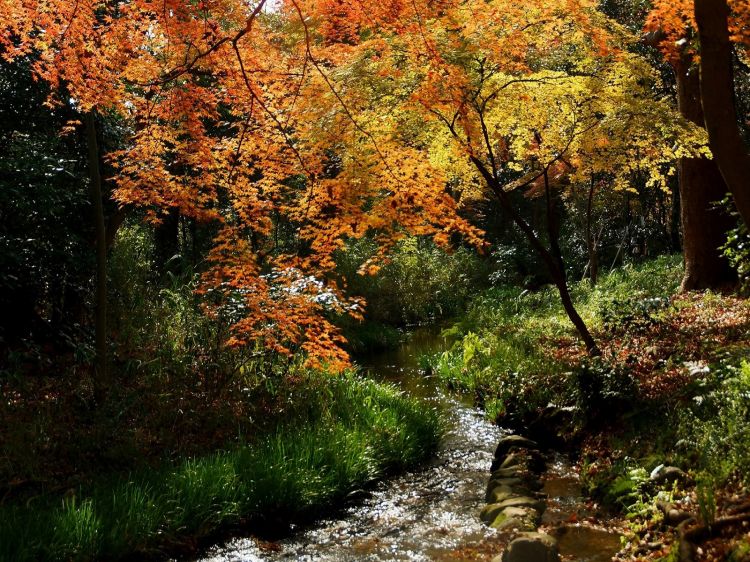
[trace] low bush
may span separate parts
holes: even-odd
[[[681,411],[679,428],[682,438],[681,445],[689,451],[688,459],[699,468],[711,474],[720,481],[725,481],[731,476],[738,475],[746,484],[750,484],[750,363],[745,362],[738,366],[718,365],[713,375],[696,392],[688,406]]]

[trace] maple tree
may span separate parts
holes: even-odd
[[[270,8],[266,0],[249,3],[239,0],[133,0],[126,2],[35,0],[21,3],[1,0],[3,58],[31,57],[36,75],[56,87],[64,85],[81,116],[115,112],[131,124],[127,147],[107,156],[117,170],[115,196],[120,203],[142,207],[155,222],[165,212],[176,209],[181,215],[220,224],[202,289],[213,309],[233,318],[232,345],[261,340],[269,349],[283,353],[304,350],[313,365],[325,361],[337,368],[345,363],[341,335],[324,314],[329,310],[359,314],[363,303],[348,295],[334,271],[334,253],[349,239],[375,233],[382,250],[362,270],[374,273],[389,247],[408,234],[431,236],[444,247],[457,235],[480,247],[482,233],[460,214],[460,201],[492,194],[539,254],[559,290],[567,312],[592,354],[598,352],[596,343],[573,306],[567,286],[566,268],[558,241],[560,203],[568,185],[605,172],[615,189],[627,189],[627,176],[636,167],[647,172],[650,186],[660,186],[674,157],[702,152],[702,133],[675,118],[667,104],[653,98],[647,85],[656,78],[644,62],[624,50],[629,35],[601,14],[590,0],[460,2],[451,0],[430,3],[311,0],[288,0]],[[524,190],[547,201],[547,233],[537,233],[512,204],[510,192]],[[280,216],[295,227],[295,248],[279,247],[271,234]]]
[[[391,26],[396,33],[369,33],[362,30],[373,28],[373,14],[346,13],[347,26],[331,31],[337,56],[348,55],[348,63],[338,62],[338,95],[382,137],[422,151],[424,161],[444,168],[459,199],[494,196],[540,256],[559,291],[567,313],[592,355],[598,353],[596,342],[573,305],[567,285],[567,273],[559,243],[559,208],[570,184],[589,181],[592,176],[605,173],[613,189],[628,189],[630,176],[636,170],[646,173],[650,187],[664,187],[673,160],[688,155],[707,154],[704,132],[674,115],[669,103],[655,98],[649,86],[659,79],[645,62],[623,48],[632,37],[586,2],[523,3],[497,1],[476,5],[458,2],[427,6],[403,5],[397,15],[376,22],[380,30]],[[543,197],[546,206],[547,233],[538,233],[513,204],[513,192],[526,191],[529,197]],[[341,44],[341,33],[348,34],[349,43]],[[335,20],[329,13],[320,19]]]
[[[305,18],[284,18],[301,8],[295,4],[265,14],[266,0],[251,4],[238,0],[196,2],[140,0],[118,3],[87,1],[40,0],[21,3],[5,0],[0,5],[3,58],[32,57],[35,74],[56,88],[63,85],[89,126],[96,115],[114,111],[132,124],[127,148],[107,156],[117,168],[115,196],[120,203],[143,207],[155,221],[164,210],[177,208],[181,215],[222,224],[209,258],[213,266],[205,273],[203,289],[215,309],[234,318],[233,345],[260,340],[271,350],[286,353],[302,349],[314,365],[324,361],[336,368],[344,364],[347,355],[340,349],[341,336],[324,314],[327,309],[360,314],[361,302],[347,297],[333,274],[333,253],[348,239],[375,230],[384,249],[408,233],[434,236],[443,244],[454,234],[463,234],[476,243],[480,233],[457,215],[455,202],[445,190],[444,175],[434,167],[415,164],[409,152],[374,142],[372,134],[357,124],[357,116],[346,115],[354,127],[339,138],[350,156],[334,164],[333,148],[314,136],[307,113],[319,103],[310,93],[323,87],[338,100],[327,75],[329,65],[316,60]],[[297,247],[292,251],[279,250],[270,235],[277,215],[296,225]]]

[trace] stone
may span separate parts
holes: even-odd
[[[500,503],[513,498],[519,497],[517,493],[513,491],[507,491],[502,488],[504,487],[498,487],[493,490],[489,495],[489,499],[487,501],[490,503]]]
[[[546,502],[534,498],[523,496],[518,496],[516,497],[509,498],[491,505],[497,505],[502,509],[508,507],[526,507],[531,508],[541,513],[546,509]]]
[[[499,512],[489,526],[495,529],[502,530],[535,531],[542,520],[539,513],[530,508],[516,507],[508,507]]]
[[[490,472],[493,473],[498,470],[507,469],[515,469],[520,470],[526,468],[526,458],[518,453],[511,453],[503,457],[494,457],[491,465]]]
[[[507,486],[512,488],[521,487],[524,485],[524,480],[519,477],[510,477],[506,478],[491,478],[487,486],[493,486],[491,487],[502,485]]]
[[[499,504],[488,504],[481,510],[480,515],[480,519],[485,523],[489,525],[494,521],[498,514],[503,511],[504,507]]]
[[[516,489],[503,485],[498,485],[496,486],[488,487],[486,494],[485,501],[488,503],[498,503],[508,498],[520,495]]]
[[[534,441],[518,435],[508,435],[500,440],[497,446],[494,457],[497,459],[503,458],[514,449],[538,450],[538,444]]]
[[[557,545],[557,541],[549,535],[538,533],[524,533],[510,543],[502,555],[501,562],[558,562],[560,561]]]
[[[546,508],[546,502],[523,496],[514,496],[498,502],[488,504],[480,511],[480,519],[487,524],[492,524],[500,513],[510,508],[520,508],[532,510],[539,516]]]
[[[677,467],[660,465],[651,472],[650,476],[650,480],[656,484],[672,484],[676,482],[683,483],[689,483],[691,479],[684,471]]]
[[[506,478],[519,477],[520,467],[509,467],[507,468],[500,468],[496,470],[491,473],[491,478]]]

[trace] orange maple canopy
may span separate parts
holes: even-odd
[[[214,313],[230,314],[235,327],[229,344],[242,345],[259,341],[279,353],[305,352],[311,364],[339,368],[347,363],[341,336],[329,318],[331,313],[361,314],[361,302],[346,295],[334,271],[333,254],[349,239],[375,233],[384,249],[407,234],[430,235],[443,244],[455,233],[477,242],[481,234],[458,215],[456,203],[446,191],[446,178],[416,152],[392,141],[391,132],[363,125],[329,76],[338,56],[350,47],[332,42],[331,25],[312,30],[310,14],[326,14],[330,3],[286,3],[270,9],[267,0],[252,3],[245,0],[133,0],[115,3],[90,0],[0,0],[0,49],[6,62],[23,56],[32,62],[36,76],[52,85],[53,96],[65,90],[64,99],[52,97],[50,103],[72,102],[81,113],[117,114],[127,125],[126,147],[107,156],[118,172],[111,179],[115,199],[121,204],[143,207],[156,220],[164,210],[177,209],[185,216],[221,224],[202,286]],[[297,248],[278,248],[271,233],[280,219],[295,227]],[[398,18],[397,2],[388,9],[368,12],[383,25]],[[365,11],[354,10],[345,17],[351,30],[360,29]],[[337,26],[335,35],[343,40],[346,26]]]

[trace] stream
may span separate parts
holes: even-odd
[[[463,561],[490,560],[500,552],[507,538],[481,523],[477,514],[485,504],[484,497],[494,450],[504,431],[486,420],[482,412],[460,397],[441,392],[438,383],[420,371],[418,359],[422,354],[439,352],[447,346],[436,327],[416,329],[399,348],[358,359],[358,363],[374,378],[395,383],[405,391],[425,401],[425,407],[442,409],[447,417],[448,429],[439,449],[431,461],[415,470],[380,483],[363,498],[354,501],[343,509],[310,525],[294,529],[288,537],[271,542],[253,538],[238,538],[209,550],[199,562],[312,561]],[[620,547],[616,521],[610,520],[603,524],[599,514],[592,512],[582,496],[576,473],[562,455],[555,457],[545,478],[545,491],[549,496],[549,507],[543,518],[544,529],[558,537],[562,559],[600,562],[610,560]]]

